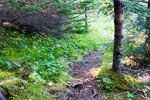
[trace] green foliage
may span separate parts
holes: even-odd
[[[71,60],[77,60],[81,58],[83,54],[90,51],[99,49],[101,43],[97,43],[97,40],[99,40],[99,38],[98,34],[91,31],[91,32],[92,33],[79,35],[80,34],[73,34],[69,35],[65,38],[61,39],[58,39],[54,37],[41,38],[36,36],[30,37],[24,35],[17,32],[10,32],[8,31],[2,34],[6,36],[0,39],[4,42],[2,43],[0,54],[1,55],[0,60],[0,65],[5,66],[1,69],[15,70],[14,71],[18,72],[18,74],[22,74],[20,72],[22,68],[29,74],[31,74],[35,72],[39,74],[41,78],[48,81],[52,80],[55,81],[59,79],[60,77],[64,76],[64,78],[66,77],[64,74],[67,69],[67,65],[66,61]]]
[[[127,100],[132,100],[133,94],[128,91],[127,92]]]
[[[145,37],[144,39],[143,34],[139,34],[139,35],[138,37],[136,33],[135,35],[127,35],[124,39],[124,48],[123,52],[126,56],[127,54],[140,55],[142,58],[145,54],[145,50],[144,47]],[[136,32],[138,31],[133,31]]]
[[[14,7],[19,8],[23,6],[23,5],[18,2],[14,0],[7,0],[7,2],[8,2],[14,6]]]
[[[37,11],[43,9],[39,7],[29,6],[24,6],[20,8],[25,11]]]
[[[145,3],[133,1],[124,1],[125,12],[124,15],[125,15],[124,18],[124,44],[123,54],[124,56],[132,54],[133,55],[140,55],[143,59],[145,55],[146,60],[147,59],[149,58],[149,54],[146,54],[145,51],[144,42],[145,44],[145,34],[146,22],[145,18],[148,17],[150,12],[149,11],[147,8],[147,4]],[[113,4],[112,0],[104,0],[99,2],[101,2],[101,7],[100,11],[104,14],[109,15],[113,13]],[[104,45],[105,51],[109,51],[112,52],[113,50],[113,44],[114,42],[112,38],[111,40],[107,41]]]
[[[129,16],[128,16],[130,12],[131,14],[131,11],[133,15],[133,13],[136,14],[137,14],[141,16],[146,16],[144,17],[149,16],[150,11],[148,8],[147,10],[147,5],[148,4],[134,1],[126,1],[124,0],[125,15],[125,19],[126,18],[128,17],[129,18]],[[113,13],[113,0],[104,0],[99,2],[101,3],[100,11],[105,14],[108,15]]]
[[[46,61],[41,62],[40,67],[37,71],[41,77],[45,79],[46,80],[51,80],[49,79],[53,80],[57,80],[57,78],[61,78],[59,76],[63,74],[61,73],[64,69],[63,63],[60,62],[56,60],[57,61],[53,60],[55,61],[50,61],[44,60]]]
[[[100,1],[101,5],[99,11],[100,12],[101,12],[106,15],[109,15],[113,13],[113,1],[111,0],[102,0]]]
[[[110,79],[108,78],[102,78],[103,82],[108,83],[112,83]]]
[[[24,6],[24,5],[20,3],[15,0],[7,0],[7,2],[11,4],[13,8],[18,9],[20,9],[26,11],[37,11],[43,9],[41,7],[31,6],[33,5]]]
[[[125,4],[125,10],[129,12],[134,12],[132,13],[138,14],[142,16],[146,16],[144,17],[149,16],[150,10],[148,9],[147,8],[147,4],[133,1],[128,1],[124,2]]]
[[[3,69],[0,73],[0,81],[4,81],[9,79],[13,77],[17,77],[21,78],[22,71],[21,73],[22,68],[24,69],[27,74],[29,74],[29,77],[35,79],[31,83],[27,83],[27,85],[23,83],[22,85],[14,85],[16,86],[11,85],[8,94],[9,92],[11,93],[11,97],[19,100],[20,98],[24,98],[26,99],[32,95],[32,99],[36,98],[38,97],[34,95],[38,95],[44,87],[42,85],[38,85],[42,87],[38,87],[31,85],[35,80],[35,83],[43,82],[48,81],[46,82],[51,82],[53,83],[58,82],[59,86],[57,87],[60,88],[60,84],[67,84],[65,82],[69,80],[70,78],[67,72],[67,63],[68,61],[77,60],[81,59],[82,55],[83,55],[87,52],[99,49],[100,46],[108,39],[107,37],[103,38],[107,32],[108,27],[112,27],[108,23],[106,27],[105,25],[105,30],[99,30],[99,28],[97,25],[93,24],[92,26],[99,31],[95,31],[91,30],[89,34],[70,34],[64,38],[60,39],[58,39],[54,37],[49,37],[43,38],[36,36],[30,37],[23,34],[17,33],[19,32],[6,31],[2,29],[0,33],[1,33],[2,37],[0,37],[0,41],[3,41],[0,47],[0,68]],[[3,91],[4,89],[4,94],[7,89],[4,85]],[[40,97],[43,98],[47,98],[44,94]],[[96,18],[104,23],[107,23],[102,21],[98,18]],[[15,91],[13,95],[11,91]],[[29,82],[29,79],[24,80]],[[38,90],[36,89],[39,89],[37,93],[34,92]],[[100,35],[99,32],[103,32]],[[25,89],[28,92],[24,92]],[[52,96],[46,95],[50,97]],[[51,98],[52,99],[48,99],[49,100],[53,99]]]
[[[111,84],[112,83],[110,79],[108,78],[102,78],[102,80],[97,80],[97,87],[100,88],[101,88],[102,85],[101,84],[102,81],[105,85],[105,83]],[[111,87],[112,86],[106,85],[105,89],[110,89]]]
[[[9,70],[12,69],[12,64],[8,61],[3,62],[6,64]]]
[[[29,80],[31,79],[25,78],[25,81],[30,81],[28,82],[26,87],[26,85],[17,85],[14,87],[10,86],[12,89],[16,91],[14,95],[12,97],[16,98],[20,98],[25,96],[28,98],[31,94],[38,95],[39,91],[37,94],[31,93],[35,91],[36,91],[37,86],[27,86],[29,85],[33,83],[44,82],[46,81],[54,84],[56,81],[59,85],[62,84],[66,84],[66,83],[70,78],[67,72],[67,63],[68,61],[79,60],[85,54],[90,51],[96,50],[100,48],[100,46],[104,44],[108,39],[112,38],[112,32],[111,32],[113,29],[112,24],[113,26],[112,21],[108,20],[107,17],[103,17],[103,20],[94,16],[93,18],[94,18],[99,22],[96,22],[92,23],[92,28],[90,29],[88,34],[67,34],[65,38],[57,39],[59,38],[52,37],[48,37],[42,38],[38,36],[27,36],[16,31],[12,32],[13,31],[0,30],[1,38],[0,36],[0,41],[2,41],[2,44],[0,46],[0,67],[3,71],[0,71],[0,75],[2,75],[0,79],[2,82],[13,77],[16,77],[20,79],[22,75],[22,69],[24,69],[25,73],[29,75],[29,78],[33,78],[35,80],[33,81]],[[27,88],[27,93],[23,96],[23,92],[20,92],[20,90],[26,90]],[[33,89],[33,91],[28,91],[28,87]],[[19,95],[19,97],[16,97],[17,92]],[[105,87],[110,89],[109,85]],[[107,32],[109,28],[111,31]],[[6,88],[3,90],[5,91],[8,89]],[[35,98],[35,96],[32,97]],[[100,26],[101,28],[98,27]]]
[[[77,0],[73,1],[75,0],[63,1],[64,0],[60,1],[60,0],[56,2],[56,5],[58,5],[53,8],[55,9],[60,13],[64,14],[64,15],[68,16],[69,20],[65,23],[69,26],[71,26],[66,29],[69,30],[72,32],[72,31],[76,33],[87,33],[89,30],[90,16],[88,15],[92,14],[89,12],[93,12],[95,13],[99,6],[97,5],[99,5],[99,1],[97,0],[85,0],[81,1]]]

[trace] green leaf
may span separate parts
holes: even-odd
[[[103,82],[108,83],[112,83],[110,79],[108,78],[103,78],[103,80],[102,78]]]
[[[96,80],[97,82],[101,82],[101,80]]]
[[[127,91],[127,97],[129,98],[133,97],[133,94]]]
[[[24,90],[26,88],[23,86],[21,86],[21,89]]]
[[[12,65],[9,61],[5,61],[6,64],[9,70],[12,69]]]
[[[111,87],[110,86],[106,86],[106,89],[110,89]]]
[[[101,84],[97,84],[97,87],[100,88],[101,86]]]

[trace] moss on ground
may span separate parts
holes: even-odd
[[[117,97],[117,100],[119,99],[123,100],[127,100],[129,98],[133,97],[132,96],[131,94],[131,97],[128,97],[128,94],[129,94],[130,96],[130,92],[128,93],[128,90],[129,91],[133,91],[135,87],[136,89],[137,87],[137,85],[142,82],[140,82],[140,81],[136,79],[131,77],[132,76],[126,75],[122,75],[115,73],[111,71],[111,64],[107,64],[105,65],[100,67],[99,76],[97,78],[97,85],[100,89],[101,91],[107,95],[108,99],[109,100],[115,100]],[[124,97],[125,99],[123,99]],[[133,99],[129,99],[131,100]],[[121,95],[118,95],[119,94]]]
[[[55,99],[51,97],[53,96],[51,96],[43,85],[42,83],[38,83],[33,81],[30,81],[33,79],[24,80],[18,77],[12,76],[15,74],[13,73],[0,70],[0,77],[1,79],[0,84],[0,88],[2,88],[2,92],[6,99],[9,100],[53,100]]]
[[[14,75],[16,74],[13,72],[4,71],[0,70],[0,82],[8,78],[9,77],[13,76]]]

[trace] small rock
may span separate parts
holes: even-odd
[[[83,88],[83,83],[76,83],[71,86],[74,88]]]
[[[0,100],[5,100],[4,96],[2,94],[1,87],[0,89]]]

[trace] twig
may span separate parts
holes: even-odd
[[[91,99],[95,97],[97,94],[98,96],[98,94],[95,89],[93,89],[94,91],[94,95],[92,95]]]

